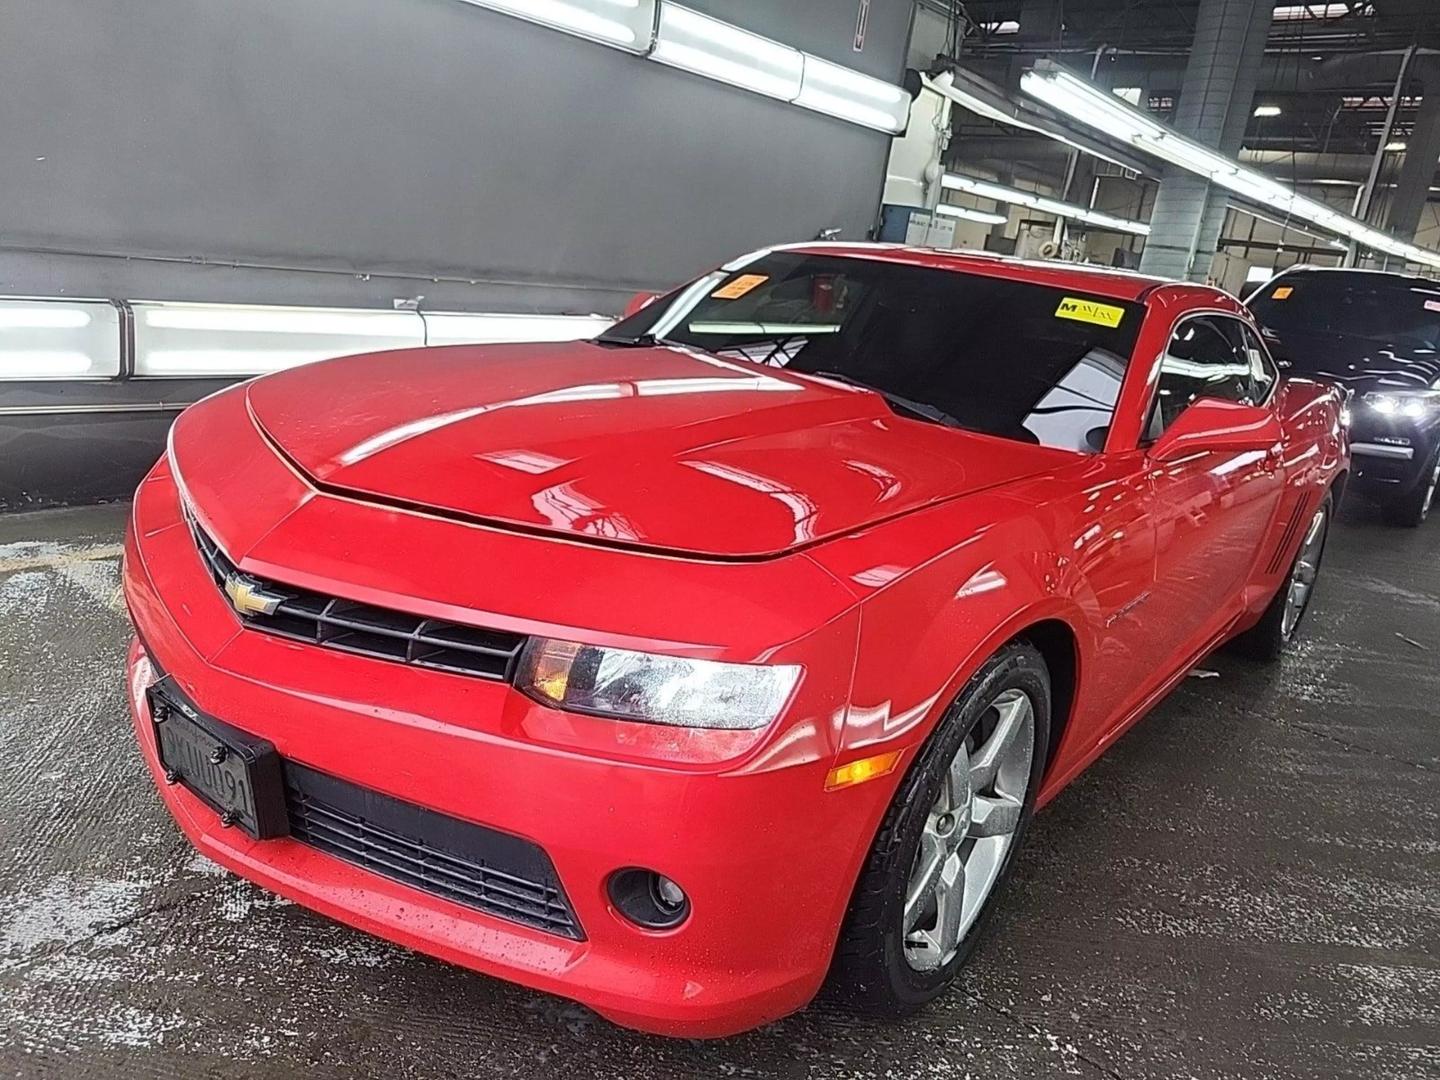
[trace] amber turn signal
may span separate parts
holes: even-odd
[[[900,761],[903,752],[896,750],[857,760],[832,769],[826,777],[825,791],[832,791],[866,782],[886,775],[893,771]]]

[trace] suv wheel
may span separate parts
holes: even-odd
[[[1437,451],[1427,476],[1407,495],[1388,500],[1381,506],[1385,519],[1391,524],[1408,527],[1417,527],[1425,522],[1432,508],[1440,482],[1440,450]]]

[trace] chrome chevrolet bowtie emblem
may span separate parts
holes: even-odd
[[[243,616],[270,615],[274,613],[284,598],[265,592],[258,582],[239,574],[230,574],[225,579],[223,588],[233,607]]]

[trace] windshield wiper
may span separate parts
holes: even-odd
[[[826,370],[798,373],[831,379],[876,393],[897,409],[918,418],[952,428],[963,429],[964,425],[954,417],[932,405],[911,399],[855,378],[844,373]]]

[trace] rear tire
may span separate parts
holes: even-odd
[[[980,668],[953,703],[900,784],[857,883],[832,967],[829,989],[861,1011],[886,1018],[907,1015],[946,991],[974,948],[1007,878],[1031,819],[1048,748],[1051,699],[1049,672],[1039,652],[1026,642],[1007,645]]]
[[[1279,658],[1296,638],[1303,619],[1308,610],[1318,576],[1333,509],[1333,496],[1328,492],[1307,527],[1299,549],[1279,589],[1257,624],[1232,640],[1229,645],[1232,651],[1259,661],[1271,662]],[[1303,590],[1303,594],[1299,596],[1297,609],[1297,590]]]
[[[1426,475],[1411,492],[1405,495],[1385,500],[1382,504],[1382,515],[1389,524],[1404,527],[1417,527],[1426,521],[1432,509],[1440,483],[1440,450],[1436,450],[1435,461],[1429,463]]]

